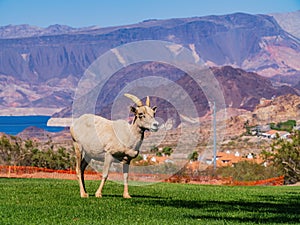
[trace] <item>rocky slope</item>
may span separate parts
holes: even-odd
[[[105,84],[100,93],[98,99],[95,109],[95,113],[110,119],[112,104],[120,91],[127,86],[126,85],[134,80],[157,74],[157,70],[161,76],[174,81],[177,84],[189,95],[197,109],[199,118],[206,115],[210,109],[207,97],[197,83],[180,70],[176,69],[165,64],[160,64],[154,62],[150,63],[144,63],[127,67],[127,68],[117,73]],[[261,98],[270,99],[275,96],[279,96],[289,94],[297,95],[296,90],[288,86],[274,87],[268,79],[251,72],[247,72],[241,69],[226,66],[220,68],[214,67],[210,69],[219,83],[225,102],[227,108],[242,109],[251,111],[255,109],[256,105],[260,103]],[[173,115],[177,126],[180,122],[180,118],[171,102],[152,96],[151,99],[152,104],[158,106],[157,116],[166,120],[168,116]],[[72,117],[72,110],[71,105],[60,112],[53,115],[53,117]],[[162,84],[155,90],[157,96],[161,96],[171,87],[167,87]],[[136,73],[137,67],[140,74]],[[145,92],[147,91],[145,87]]]
[[[59,35],[66,34],[82,32],[88,31],[88,32],[94,29],[100,29],[97,27],[75,28],[70,27],[70,26],[55,24],[56,25],[51,25],[47,28],[43,28],[35,26],[31,26],[27,24],[22,24],[24,25],[13,26],[15,25],[9,25],[1,27],[0,28],[0,39],[23,38],[29,37],[46,36]]]
[[[299,77],[300,46],[299,40],[281,28],[273,17],[265,15],[252,15],[239,13],[229,15],[219,16],[212,16],[163,20],[149,20],[136,24],[126,26],[102,28],[95,27],[75,29],[67,26],[55,25],[43,29],[26,25],[18,26],[8,26],[0,28],[0,102],[2,108],[13,107],[44,107],[61,108],[70,106],[77,84],[84,72],[97,57],[114,47],[139,40],[159,40],[175,42],[193,50],[210,66],[216,66],[231,65],[269,77],[275,76],[288,76],[292,78]],[[236,82],[244,82],[241,76],[232,81],[226,78],[220,78],[220,82],[224,84],[225,96],[234,95],[226,98],[227,104],[236,107],[253,108],[261,96],[269,98],[264,94],[255,93],[255,82],[251,82],[247,85],[233,85]],[[115,79],[115,83],[111,83],[110,87],[120,86],[127,78]],[[167,77],[173,80],[179,79],[177,75],[173,76],[173,70],[165,71]],[[279,89],[279,94],[271,89],[270,93],[278,95],[285,93],[292,93],[290,89],[286,90]],[[240,88],[244,89],[247,86],[251,95],[240,93]],[[129,70],[142,72],[139,65]],[[208,109],[202,101],[203,106],[200,110]],[[109,95],[106,103],[112,102]],[[137,78],[137,75],[131,76]],[[153,70],[152,73],[158,72]]]
[[[284,96],[279,96],[272,99],[262,99],[252,112],[247,110],[232,108],[227,108],[227,118],[219,117],[225,115],[221,112],[217,112],[217,118],[221,121],[225,120],[226,126],[219,127],[217,123],[218,141],[218,146],[227,150],[230,149],[234,152],[238,151],[241,153],[245,154],[250,152],[258,154],[262,150],[263,146],[269,147],[270,143],[257,137],[240,137],[246,131],[245,126],[246,121],[251,126],[271,124],[271,122],[276,123],[285,121],[290,119],[295,120],[300,124],[300,96],[289,94]],[[153,133],[147,132],[145,140],[142,146],[141,152],[149,152],[154,143],[158,143],[159,146],[171,146],[175,148],[178,144],[179,140],[187,143],[187,148],[189,147],[188,143],[190,142],[193,135],[197,135],[199,146],[196,148],[202,151],[209,146],[212,136],[212,132],[211,115],[206,115],[200,118],[201,126],[196,128],[191,127],[190,131],[191,136],[184,136],[180,128],[169,130],[164,130],[163,132]],[[71,139],[69,131],[67,129],[59,133],[49,134],[56,143],[64,142],[71,146]],[[27,138],[32,137],[31,128],[18,135]],[[234,140],[237,144],[237,146],[230,145]],[[192,149],[185,149],[191,154]],[[179,151],[184,153],[184,147]]]
[[[280,26],[285,30],[299,39],[300,39],[300,10],[297,10],[299,11],[284,13],[277,13],[271,14],[269,15],[273,16]]]
[[[225,100],[227,107],[234,108],[245,109],[251,111],[255,109],[256,105],[260,102],[261,98],[271,99],[272,97],[284,95],[288,94],[292,94],[296,95],[297,93],[294,89],[288,86],[284,86],[274,87],[270,80],[255,73],[251,72],[247,72],[241,69],[226,66],[221,68],[212,68],[212,70],[221,85],[222,90]]]
[[[252,112],[250,111],[241,113],[241,115],[234,116],[230,117],[227,123],[227,134],[238,136],[246,131],[244,126],[246,122],[251,126],[262,125],[266,125],[270,123],[274,123],[283,122],[289,120],[296,120],[298,126],[300,123],[300,96],[296,95],[292,95],[288,94],[290,95],[279,96],[275,98],[271,99],[262,99]]]
[[[277,74],[292,75],[296,74],[299,69],[298,65],[300,48],[299,41],[282,29],[272,17],[265,15],[253,15],[237,13],[232,15],[199,17],[182,19],[158,20],[152,20],[133,25],[120,27],[95,29],[74,29],[62,26],[52,30],[48,28],[40,32],[28,26],[15,28],[18,32],[12,32],[13,28],[2,28],[0,43],[1,48],[0,55],[0,73],[14,77],[31,83],[42,82],[55,77],[64,78],[70,75],[80,77],[85,69],[99,56],[111,48],[127,43],[140,40],[158,40],[171,41],[189,47],[193,46],[198,54],[207,62],[214,65],[231,65],[259,73],[266,76],[272,76]],[[295,57],[285,57],[291,54]],[[5,33],[13,33],[8,35]],[[28,33],[32,33],[31,37]]]

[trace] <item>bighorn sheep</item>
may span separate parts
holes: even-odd
[[[125,96],[131,99],[136,105],[136,107],[131,106],[130,108],[135,116],[132,124],[130,124],[124,120],[118,120],[114,121],[108,120],[102,117],[91,114],[84,114],[75,121],[70,128],[76,154],[76,171],[79,184],[81,197],[88,197],[85,187],[84,180],[84,171],[91,159],[98,160],[104,159],[104,165],[103,169],[102,180],[98,189],[95,194],[96,197],[102,197],[102,189],[108,177],[109,168],[114,160],[117,160],[123,164],[124,187],[123,198],[131,198],[128,192],[128,173],[130,161],[138,155],[140,147],[144,138],[144,131],[149,130],[155,132],[158,130],[159,123],[154,118],[157,107],[150,108],[150,104],[149,97],[147,96],[145,106],[140,99],[133,95],[129,94],[125,94]]]

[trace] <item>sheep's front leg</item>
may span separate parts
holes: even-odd
[[[129,168],[129,164],[125,163],[124,165],[123,163],[123,169],[124,183],[124,187],[123,198],[131,198],[130,194],[129,196],[128,187],[128,176]]]
[[[82,147],[79,143],[75,142],[74,143],[74,147],[76,155],[76,170],[77,178],[79,182],[80,189],[80,193],[81,197],[85,198],[89,196],[88,195],[86,192],[84,182],[84,170],[87,165],[87,163],[82,157]]]
[[[95,194],[96,197],[101,198],[102,196],[102,190],[106,181],[108,177],[108,175],[109,169],[111,165],[113,160],[113,156],[109,153],[106,153],[105,156],[103,171],[101,183],[98,189]]]

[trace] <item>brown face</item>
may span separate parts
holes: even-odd
[[[157,107],[150,108],[149,106],[140,106],[140,107],[133,108],[135,107],[131,107],[131,111],[135,114],[135,123],[141,128],[154,132],[158,131],[159,125],[158,121],[155,120],[155,114]]]

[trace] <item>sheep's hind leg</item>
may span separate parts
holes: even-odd
[[[123,164],[123,169],[124,183],[124,187],[123,198],[131,198],[130,194],[129,196],[128,187],[128,176],[129,168],[129,164]]]
[[[102,179],[99,187],[95,194],[96,197],[101,198],[102,196],[102,190],[106,181],[108,177],[108,175],[109,169],[111,165],[113,160],[113,156],[111,154],[107,153],[106,152],[105,157],[103,171],[102,175]]]
[[[88,165],[90,161],[91,160],[83,158],[81,162],[80,171],[81,169],[81,180],[84,192],[83,196],[81,197],[88,197],[88,195],[86,191],[85,184],[84,175],[84,171]]]
[[[89,196],[88,195],[85,190],[84,179],[84,169],[85,169],[87,165],[85,165],[86,161],[82,158],[82,147],[79,143],[75,142],[74,141],[74,145],[76,156],[76,170],[77,178],[79,182],[80,192],[81,197],[85,198]]]

